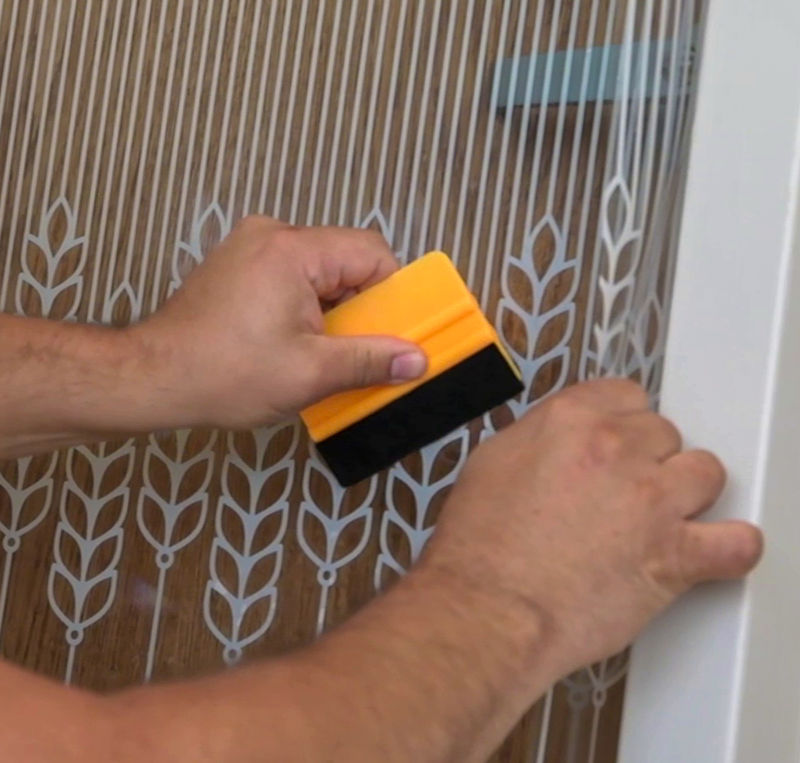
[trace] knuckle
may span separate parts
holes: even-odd
[[[557,420],[571,419],[574,415],[581,407],[579,400],[570,390],[566,390],[555,395],[548,399],[542,406],[543,411],[549,416]]]
[[[667,551],[669,574],[677,592],[685,591],[703,580],[709,567],[709,550],[697,535],[691,532],[684,526],[678,526],[673,533],[669,535],[666,547]]]
[[[588,386],[595,395],[602,399],[610,401],[625,408],[644,409],[649,406],[649,400],[646,390],[638,383],[628,378],[602,378],[589,382]]]
[[[319,386],[320,380],[331,379],[336,369],[332,361],[330,353],[322,352],[318,345],[309,341],[298,344],[296,357],[297,361],[292,365],[295,370],[294,378],[299,388],[306,390]]]
[[[264,229],[275,223],[276,221],[269,217],[255,214],[251,214],[244,217],[239,220],[236,225],[237,228],[244,231],[259,231]]]
[[[669,439],[675,450],[679,450],[682,447],[683,439],[682,433],[674,422],[667,418],[659,415],[658,420],[663,428],[666,437]]]
[[[388,243],[384,236],[378,231],[374,229],[353,229],[357,234],[361,236],[363,240],[374,246],[378,246],[384,248],[388,248]]]
[[[665,490],[663,485],[656,475],[651,474],[638,478],[634,484],[634,499],[638,505],[652,507],[661,503],[665,494]]]
[[[609,417],[600,417],[591,428],[588,440],[588,446],[591,454],[595,460],[601,463],[606,463],[617,458],[623,449],[625,442],[624,434],[617,422]]]
[[[727,480],[727,473],[725,467],[717,456],[709,451],[699,450],[688,455],[687,461],[695,476],[703,483],[707,485],[715,491],[721,492]]]
[[[354,345],[351,351],[352,355],[351,359],[353,366],[354,383],[360,387],[364,387],[368,386],[374,382],[376,378],[374,353],[369,347]]]
[[[678,595],[692,585],[689,579],[689,571],[676,549],[671,552],[665,552],[661,555],[649,559],[644,563],[642,572],[651,589],[657,597],[659,606],[666,606]]]
[[[615,379],[615,385],[621,396],[623,395],[633,403],[638,405],[647,406],[649,402],[648,394],[643,386],[639,383],[627,378]]]
[[[276,247],[281,248],[293,247],[301,230],[295,226],[280,224],[281,225],[265,229],[269,232],[270,239]]]

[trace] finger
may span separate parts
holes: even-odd
[[[382,281],[396,271],[399,265],[387,242],[376,232],[341,228],[306,228],[297,234],[303,238],[301,254],[307,275],[320,299],[335,301],[349,291],[361,291]]]
[[[309,338],[312,344],[311,352],[314,359],[315,376],[310,393],[314,399],[320,399],[344,390],[380,385],[405,383],[421,377],[427,371],[427,358],[418,346],[400,339],[378,336],[352,337],[333,337],[317,336]]]
[[[661,465],[659,480],[666,486],[665,501],[677,515],[688,518],[694,517],[706,511],[717,501],[723,490],[726,482],[726,471],[719,459],[708,451],[694,450],[680,453],[669,458]]]
[[[633,413],[625,415],[619,419],[626,439],[633,450],[647,457],[660,461],[664,461],[679,453],[682,446],[682,437],[676,426],[669,420],[651,411],[640,413]]]
[[[628,379],[616,378],[603,378],[576,385],[567,390],[565,394],[571,394],[582,400],[585,404],[590,405],[598,410],[615,413],[630,413],[643,412],[649,409],[649,400],[646,392],[642,386]]]
[[[744,576],[754,568],[762,556],[764,543],[761,531],[753,525],[739,521],[729,521],[712,523],[686,522],[679,543],[678,562],[680,569],[676,571],[681,585],[686,588],[705,581],[736,579]]]
[[[258,234],[262,234],[280,229],[292,229],[293,226],[284,221],[264,215],[249,215],[239,219],[235,224],[233,230],[234,233],[243,232],[248,235]]]

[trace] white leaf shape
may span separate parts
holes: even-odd
[[[27,286],[36,292],[40,300],[42,317],[47,317],[51,315],[55,301],[61,295],[71,289],[74,291],[72,299],[65,310],[60,311],[59,317],[65,319],[75,319],[81,297],[87,256],[84,236],[77,236],[77,221],[76,216],[66,199],[59,197],[42,216],[38,234],[28,234],[27,241],[35,246],[45,265],[45,273],[42,281],[34,275],[35,265],[30,261],[31,253],[26,249],[21,259],[21,272],[17,282],[15,295],[16,309],[21,314],[25,314],[23,294],[23,288]],[[59,215],[64,217],[66,230],[60,243],[53,242],[51,238],[52,226]],[[68,275],[59,274],[60,267],[79,246],[80,251]]]

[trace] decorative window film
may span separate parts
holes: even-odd
[[[261,213],[303,224],[334,224],[377,228],[406,262],[433,248],[449,251],[524,372],[525,395],[351,491],[339,488],[294,423],[242,434],[180,431],[27,459],[0,467],[0,525],[4,558],[0,581],[0,644],[5,657],[65,680],[102,689],[192,673],[302,644],[336,623],[409,568],[430,537],[441,504],[473,447],[539,400],[576,380],[606,374],[633,375],[657,396],[702,8],[692,0],[441,0],[256,0],[192,2],[181,0],[5,0],[0,7],[0,308],[17,314],[122,325],[154,311],[242,214]],[[568,678],[532,710],[499,754],[498,761],[613,761],[626,660],[623,655]]]

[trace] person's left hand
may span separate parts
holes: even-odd
[[[384,238],[371,231],[337,228],[299,228],[265,217],[249,217],[240,221],[231,232],[188,277],[183,287],[153,316],[131,330],[157,361],[173,371],[168,386],[178,386],[183,397],[181,407],[192,411],[190,424],[242,428],[273,423],[294,414],[311,403],[344,389],[410,381],[422,375],[428,365],[423,352],[413,344],[391,337],[336,338],[323,336],[323,306],[334,304],[385,279],[399,267]]]

